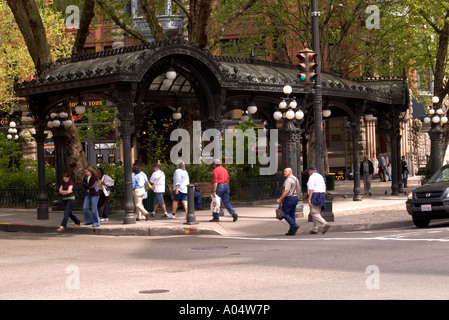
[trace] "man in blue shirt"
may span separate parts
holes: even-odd
[[[386,166],[386,162],[385,158],[384,158],[382,153],[379,154],[378,163],[378,170],[381,183],[382,182],[386,182],[386,177],[385,172]]]

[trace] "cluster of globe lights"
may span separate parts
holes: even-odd
[[[47,122],[47,127],[51,129],[52,128],[56,128],[61,126],[61,125],[66,128],[70,127],[72,125],[72,121],[73,120],[69,119],[69,115],[66,111],[62,111],[58,113],[54,112],[51,112],[50,115],[51,120]]]
[[[11,127],[8,129],[8,133],[7,138],[8,140],[12,140],[12,139],[16,140],[20,137],[17,134],[16,123],[13,121],[11,121],[9,125]]]
[[[442,108],[438,108],[436,111],[434,108],[429,107],[428,112],[428,114],[433,117],[431,118],[427,115],[423,120],[425,124],[430,124],[428,123],[432,122],[436,124],[439,123],[444,124],[448,122],[448,118],[445,113],[445,112]],[[437,96],[433,96],[435,97],[432,97],[432,102],[434,105],[438,103],[439,102],[439,98]]]
[[[162,83],[165,88],[170,88],[177,76],[177,73],[171,68],[166,72],[165,77]],[[179,106],[175,111],[172,116],[174,120],[180,120],[182,117]]]
[[[303,111],[299,110],[295,111],[297,107],[297,103],[295,99],[292,99],[288,105],[285,99],[283,99],[279,104],[279,110],[274,112],[273,116],[275,120],[279,120],[283,118],[284,114],[280,110],[284,110],[288,109],[285,113],[285,117],[290,120],[293,120],[295,117],[298,121],[304,118],[304,114]],[[292,87],[290,85],[286,85],[283,89],[284,95],[285,93],[288,97],[290,95],[292,91]]]
[[[250,115],[255,114],[257,111],[257,106],[253,103],[249,106],[248,106],[246,111],[244,111],[241,117],[241,121],[244,122],[249,121],[250,117]]]

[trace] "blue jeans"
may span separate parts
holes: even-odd
[[[66,199],[68,200],[63,200],[64,210],[64,216],[62,221],[60,225],[64,227],[64,229],[67,225],[68,220],[70,216],[70,219],[76,224],[80,224],[80,220],[73,214],[72,210],[74,202],[74,200],[72,199]]]
[[[232,206],[229,200],[230,189],[228,184],[219,184],[217,187],[216,191],[216,195],[220,197],[226,208],[232,217],[235,211]],[[213,218],[218,220],[219,218],[219,213],[213,213]]]
[[[387,167],[385,171],[385,174],[388,176],[388,180],[391,181],[392,180],[389,167]]]
[[[194,192],[194,201],[196,205],[196,209],[200,209],[203,208],[203,203],[201,193],[197,192]]]
[[[97,206],[98,204],[99,196],[94,196],[86,195],[84,199],[83,208],[85,220],[86,225],[87,224],[91,224],[92,222],[94,226],[99,226],[100,224],[99,219],[99,215]],[[92,211],[92,215],[88,207],[91,207],[93,212]]]
[[[403,186],[406,187],[407,187],[408,173],[408,171],[403,171],[403,179],[402,177],[403,182]]]
[[[285,197],[282,205],[282,209],[284,212],[285,216],[285,220],[289,223],[290,227],[288,231],[290,233],[292,233],[294,228],[297,227],[295,216],[296,207],[298,200],[298,196]]]

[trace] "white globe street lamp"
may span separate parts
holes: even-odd
[[[292,87],[289,85],[285,85],[283,88],[283,90],[284,94],[289,95],[292,93]]]
[[[282,112],[278,111],[276,111],[275,113],[274,111],[273,118],[278,121],[281,120],[283,115],[282,116]]]
[[[303,111],[300,110],[295,113],[295,118],[299,120],[303,119],[304,118],[304,114]]]

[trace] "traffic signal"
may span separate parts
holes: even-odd
[[[306,48],[299,52],[297,56],[299,60],[299,66],[300,72],[298,75],[299,80],[306,85],[312,84],[315,79],[317,75],[315,70],[317,66],[315,62],[316,54],[313,50]]]

